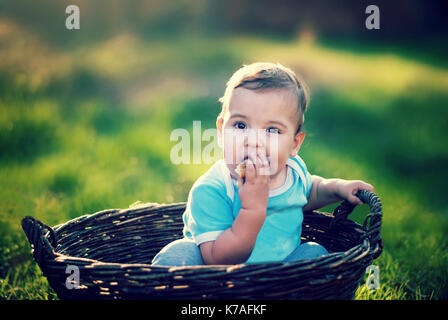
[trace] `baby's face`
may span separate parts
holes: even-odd
[[[269,162],[269,175],[275,176],[285,168],[288,157],[296,155],[304,139],[304,132],[296,134],[300,113],[297,109],[297,96],[289,90],[282,89],[251,90],[243,88],[237,88],[233,92],[227,109],[222,117],[218,117],[217,125],[221,140],[225,160],[232,173],[238,164],[249,158],[253,161],[261,153],[265,155]]]

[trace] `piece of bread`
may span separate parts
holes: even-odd
[[[241,163],[237,166],[236,171],[239,175],[243,181],[244,183],[245,179],[245,173],[246,167],[246,163],[245,161]]]

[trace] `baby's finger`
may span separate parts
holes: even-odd
[[[257,154],[255,149],[253,148],[249,148],[247,152],[247,158],[251,160],[256,167],[257,164]]]
[[[259,153],[259,156],[258,154],[261,163],[260,174],[263,175],[269,175],[270,173],[269,162],[267,159],[266,155],[263,153]]]
[[[371,192],[375,192],[374,187],[371,185],[367,183],[361,181],[358,186],[358,189],[361,190],[367,190]]]
[[[351,204],[356,205],[361,205],[363,203],[359,198],[352,194],[348,196],[347,199]]]
[[[236,177],[237,183],[238,190],[239,189],[241,189],[242,185],[243,187],[244,182],[242,178],[238,175],[237,179]]]
[[[249,158],[246,162],[246,182],[253,182],[256,178],[257,174],[256,172],[256,168],[254,162]]]
[[[261,156],[259,154],[257,157],[257,172],[258,176],[266,176],[268,174],[266,168],[265,163]]]

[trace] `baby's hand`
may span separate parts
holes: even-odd
[[[244,181],[240,176],[238,179],[238,186],[241,205],[243,209],[266,212],[267,204],[269,196],[269,186],[270,176],[266,173],[269,169],[269,164],[265,156],[259,154],[254,161],[250,158],[245,161],[245,168]]]
[[[362,201],[354,195],[360,190],[366,190],[374,192],[374,187],[369,184],[359,180],[340,180],[337,187],[336,194],[340,197],[347,200],[354,205],[358,205],[362,204]]]

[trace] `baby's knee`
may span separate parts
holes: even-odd
[[[163,248],[154,258],[151,265],[178,266],[199,265],[203,265],[202,255],[199,248],[193,240],[187,239],[179,239],[170,243]]]
[[[319,257],[324,255],[328,255],[329,253],[324,246],[321,245],[315,242],[309,242],[302,244],[307,247],[307,251],[308,250],[310,255],[314,255],[315,257]]]

